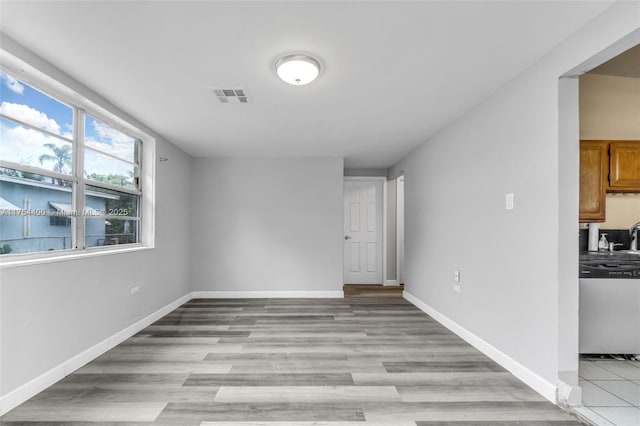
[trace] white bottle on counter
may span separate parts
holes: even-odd
[[[606,251],[608,248],[608,242],[606,236],[608,234],[604,233],[603,233],[599,241],[598,246],[599,250],[604,251]]]

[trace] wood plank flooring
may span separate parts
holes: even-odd
[[[575,418],[545,400],[502,368],[402,298],[366,298],[344,299],[195,299],[182,306],[128,340],[0,418],[2,426],[28,425],[111,426],[171,425],[190,426],[311,426],[454,426],[489,425],[560,426],[579,425]]]
[[[404,288],[404,284],[388,286],[369,284],[344,284],[343,287],[344,298],[357,297],[386,297],[384,298],[395,297],[402,298]]]

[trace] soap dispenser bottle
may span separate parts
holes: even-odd
[[[608,248],[608,242],[606,236],[608,234],[604,233],[601,236],[600,241],[599,239],[598,247],[600,251],[606,251]]]

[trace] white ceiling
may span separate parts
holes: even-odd
[[[117,105],[193,156],[343,156],[347,167],[389,167],[412,149],[543,56],[549,50],[608,7],[612,1],[498,1],[444,2],[422,1],[255,1],[15,1],[1,0],[0,25],[4,33]],[[273,64],[282,54],[308,51],[324,65],[318,80],[306,86],[290,86],[277,79]],[[246,87],[251,101],[246,105],[224,105],[210,91],[211,87]]]

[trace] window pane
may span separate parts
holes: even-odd
[[[89,210],[87,215],[94,216],[99,214],[109,216],[116,216],[135,217],[139,216],[138,211],[138,196],[134,195],[87,185],[86,190],[86,206]]]
[[[72,248],[71,235],[71,224],[74,213],[71,209],[72,198],[70,181],[55,179],[55,183],[51,183],[51,178],[5,168],[0,168],[0,254],[23,253],[68,249]]]
[[[108,183],[112,185],[135,189],[137,188],[138,167],[133,164],[115,159],[90,149],[85,149],[85,169],[86,179],[95,181]]]
[[[126,161],[134,163],[138,163],[137,158],[137,140],[86,114],[85,127],[85,146],[91,147],[95,149]]]
[[[7,116],[41,129],[63,136],[69,139],[73,139],[73,112],[72,108],[48,96],[26,84],[5,73],[0,71],[0,82],[2,86],[0,93],[0,113]]]
[[[86,247],[91,247],[113,245],[129,244],[138,242],[138,221],[133,219],[111,219],[98,218],[96,219],[86,219],[85,237],[85,243]]]
[[[72,174],[72,143],[49,135],[7,119],[1,118],[0,123],[0,156],[3,160],[66,174]]]

